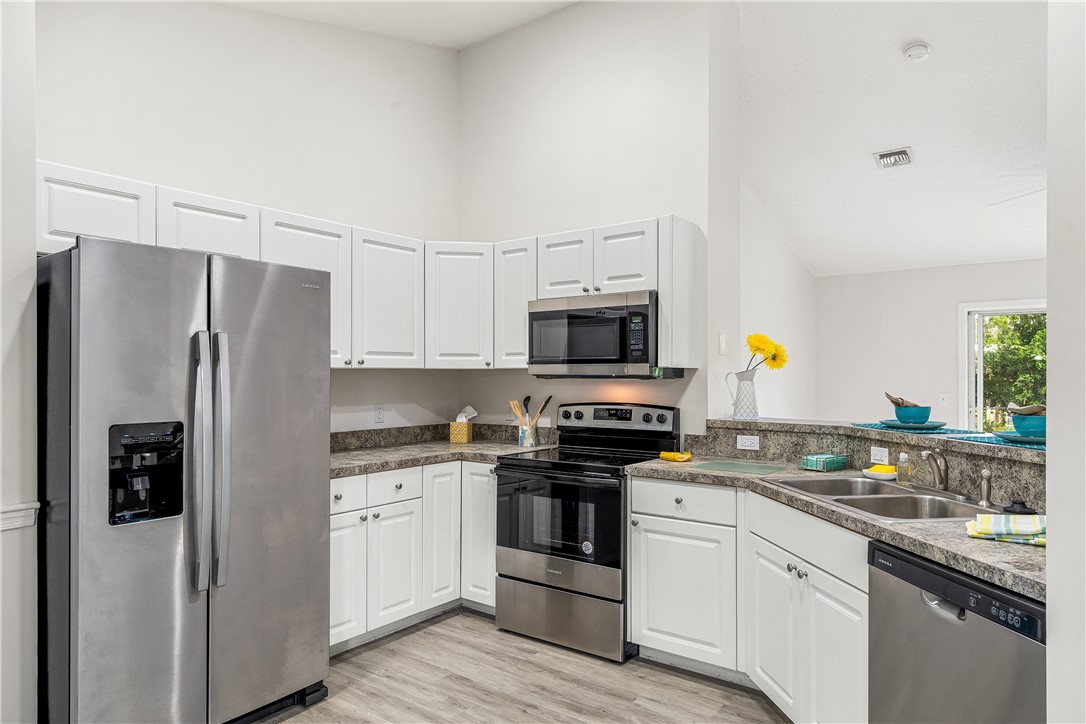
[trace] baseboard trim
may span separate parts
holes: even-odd
[[[642,645],[640,649],[639,657],[646,660],[721,680],[741,687],[750,689],[760,692],[761,690],[746,673],[696,661],[682,656],[646,647]]]
[[[329,646],[329,656],[333,657],[357,647],[374,641],[459,608],[462,602],[458,599],[412,615],[384,626],[335,644]]]
[[[0,508],[0,531],[3,531],[34,526],[37,519],[37,513],[40,504],[36,501],[14,504]]]

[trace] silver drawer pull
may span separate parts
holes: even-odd
[[[380,518],[380,514],[379,512],[375,512],[372,517],[376,520]]]
[[[402,483],[397,483],[395,486],[396,491],[397,490],[401,490],[403,488],[403,484]]]
[[[337,501],[338,501],[342,500],[343,496],[341,493],[336,493],[333,498]]]
[[[675,499],[675,503],[678,504],[682,504],[683,500],[682,497],[676,497]]]
[[[803,579],[807,577],[808,575],[807,571],[797,569],[797,570],[796,574],[799,579]]]
[[[787,563],[787,572],[792,573],[799,569],[798,568],[797,566],[791,563]]]
[[[632,526],[636,526],[635,527],[639,525],[639,521],[635,519],[631,521]]]
[[[368,516],[364,514],[360,516],[360,520],[364,522],[367,520]]]

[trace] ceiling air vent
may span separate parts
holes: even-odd
[[[872,154],[880,168],[888,168],[898,166],[906,165],[911,163],[911,146],[899,149]]]

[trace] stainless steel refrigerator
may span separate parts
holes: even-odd
[[[39,482],[45,522],[41,527],[40,715],[48,721],[228,721],[277,704],[310,703],[326,694],[322,681],[328,673],[329,545],[327,498],[329,451],[329,274],[249,260],[83,237],[72,250],[38,259],[39,363]]]

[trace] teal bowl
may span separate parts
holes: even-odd
[[[931,412],[931,406],[925,407],[895,407],[895,413],[899,422],[913,424],[922,424],[928,422]]]
[[[1046,422],[1047,418],[1044,416],[1017,416],[1011,415],[1011,421],[1016,432],[1023,436],[1030,437],[1046,437]]]

